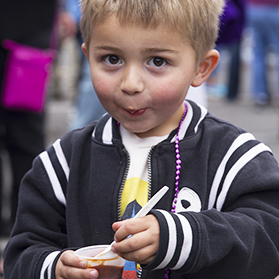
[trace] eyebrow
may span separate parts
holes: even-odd
[[[149,53],[156,52],[164,52],[175,53],[179,53],[179,51],[173,49],[167,48],[158,48],[154,47],[156,48],[149,48],[144,51],[145,52]]]
[[[120,49],[110,46],[102,45],[98,46],[98,45],[94,47],[94,50],[103,50],[116,51]]]
[[[179,53],[179,51],[172,49],[166,48],[162,48],[150,47],[152,48],[148,48],[141,52],[146,53],[162,53],[166,52],[171,53]],[[122,50],[120,49],[112,46],[106,45],[98,45],[94,47],[94,50],[98,51],[99,50],[116,51]]]

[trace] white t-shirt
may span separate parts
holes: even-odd
[[[149,190],[148,183],[148,156],[151,148],[167,138],[168,135],[156,137],[141,138],[134,134],[128,131],[120,125],[120,131],[124,145],[129,154],[130,158],[130,164],[127,177],[125,183],[122,194],[121,203],[121,218],[125,213],[125,217],[124,219],[133,217],[137,213],[139,209],[145,205],[148,200],[148,194]]]

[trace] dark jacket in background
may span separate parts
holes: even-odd
[[[0,49],[0,83],[2,89],[2,83],[6,57],[7,53],[2,46],[2,41],[5,39],[10,39],[20,43],[44,49],[48,48],[49,45],[54,18],[54,13],[57,0],[10,0],[8,1],[0,1],[0,40],[1,44]]]
[[[245,14],[246,0],[229,0],[226,4],[223,16],[221,18],[221,24],[219,33],[219,37],[217,41],[217,45],[222,44],[230,44],[240,40],[245,24]]]

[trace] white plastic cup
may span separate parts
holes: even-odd
[[[92,267],[98,270],[99,274],[99,279],[121,279],[122,277],[122,273],[125,262],[125,260],[118,255],[114,253],[111,251],[107,253],[102,256],[102,259],[94,259],[92,258],[101,252],[109,246],[110,245],[95,245],[93,246],[89,246],[81,248],[75,251],[75,255],[82,258],[86,260],[88,264],[86,268]]]

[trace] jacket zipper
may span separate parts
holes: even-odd
[[[154,146],[152,146],[150,151],[149,151],[147,159],[148,177],[148,201],[151,197],[151,157],[153,152]],[[142,268],[140,265],[140,269],[137,276],[138,279],[141,279],[142,273]]]
[[[122,182],[120,188],[118,198],[118,220],[122,219],[121,218],[121,198],[123,191],[126,179],[127,179],[128,172],[130,165],[130,156],[128,152],[125,147],[122,150],[125,154],[127,158],[127,165],[124,174]],[[151,197],[151,156],[153,152],[154,146],[153,146],[149,152],[148,155],[147,161],[147,165],[148,171],[147,169],[148,175],[148,201]]]
[[[123,178],[120,188],[118,198],[118,220],[121,220],[121,199],[125,183],[125,182],[127,178],[128,172],[130,165],[130,156],[128,152],[125,147],[122,150],[125,154],[127,158],[127,163]]]
[[[121,220],[121,198],[123,191],[126,179],[127,179],[128,172],[130,165],[130,156],[128,152],[125,147],[122,150],[125,154],[127,158],[127,165],[124,174],[123,178],[119,192],[118,199],[118,220]],[[148,155],[147,159],[148,185],[148,201],[151,197],[151,156],[153,152],[154,146],[153,146],[149,152]],[[140,266],[140,270],[138,274],[137,278],[140,279],[142,274],[142,269]]]
[[[152,146],[148,154],[147,162],[148,174],[148,201],[151,197],[151,157],[153,152],[154,146]]]

